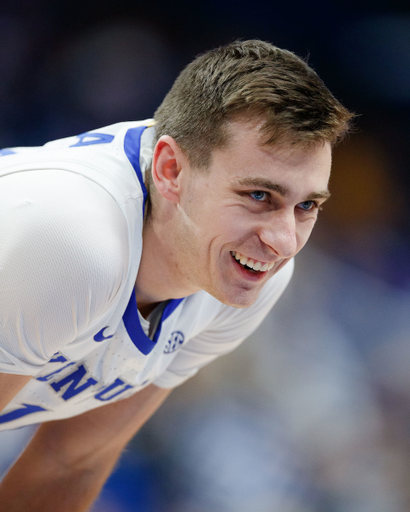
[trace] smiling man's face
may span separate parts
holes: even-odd
[[[257,124],[243,121],[230,122],[230,143],[228,147],[213,151],[212,162],[208,171],[198,170],[185,165],[177,216],[178,228],[175,234],[174,243],[176,270],[192,289],[203,289],[225,304],[237,307],[247,307],[254,303],[265,283],[301,249],[309,238],[317,217],[318,209],[328,196],[328,185],[331,163],[331,149],[329,144],[318,145],[307,150],[288,146],[267,147],[259,145],[260,137]]]

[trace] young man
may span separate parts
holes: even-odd
[[[37,434],[1,484],[0,511],[55,511],[85,511],[98,493],[128,441],[164,400],[170,389],[190,378],[200,367],[235,348],[258,326],[290,281],[294,256],[307,241],[322,203],[327,199],[332,147],[346,132],[351,115],[330,93],[314,72],[295,55],[260,41],[237,42],[202,55],[183,71],[151,121],[122,123],[50,143],[43,147],[3,150],[0,172],[0,305],[0,426],[5,429],[43,422]]]

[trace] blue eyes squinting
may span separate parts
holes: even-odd
[[[313,201],[305,201],[298,204],[298,206],[303,210],[308,211],[312,210],[316,207],[316,203]]]
[[[315,210],[318,206],[315,201],[308,200],[300,203],[298,203],[297,207],[306,212]],[[263,202],[266,201],[269,197],[268,193],[263,191],[254,191],[249,194],[251,198],[259,202]]]
[[[262,201],[265,200],[267,195],[266,192],[260,191],[255,191],[251,193],[250,192],[251,197],[256,200],[258,201]]]

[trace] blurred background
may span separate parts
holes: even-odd
[[[331,183],[332,199],[326,204],[308,247],[298,256],[295,276],[287,292],[257,332],[235,352],[215,362],[177,390],[129,446],[91,512],[409,512],[410,503],[410,220],[405,201],[410,192],[410,6],[396,0],[340,1],[210,0],[204,3],[185,0],[143,2],[136,0],[0,0],[0,147],[35,145],[116,122],[151,117],[180,70],[200,52],[236,39],[260,38],[306,57],[335,95],[358,115],[355,132],[335,150]],[[0,472],[4,472],[33,431],[22,429],[0,436]]]

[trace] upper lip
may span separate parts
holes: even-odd
[[[246,265],[251,268],[255,270],[262,271],[269,271],[274,266],[275,262],[266,262],[253,258],[248,257],[237,251],[231,251],[232,256],[243,265]]]

